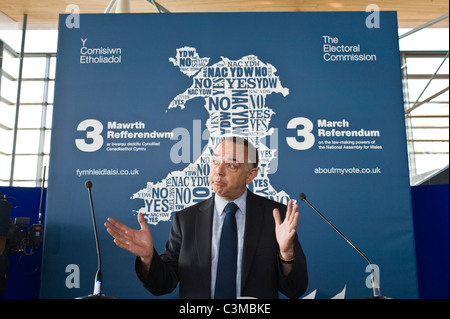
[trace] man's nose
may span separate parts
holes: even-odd
[[[216,166],[216,173],[220,175],[223,175],[225,170],[225,165],[227,165],[223,162],[222,162],[217,165]]]

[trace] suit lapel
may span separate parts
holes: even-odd
[[[254,254],[258,245],[258,243],[260,236],[261,228],[264,218],[264,208],[258,200],[258,197],[251,192],[249,190],[247,195],[246,212],[245,230],[244,239],[242,267],[241,289],[244,287],[250,271],[253,259]]]
[[[214,197],[207,200],[199,207],[199,211],[196,215],[195,226],[195,239],[198,257],[199,264],[204,271],[202,273],[203,277],[203,281],[205,284],[204,288],[207,292],[207,295],[210,295],[211,283],[211,251],[212,229],[212,225],[214,209]]]

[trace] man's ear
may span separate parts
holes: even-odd
[[[248,173],[247,178],[247,182],[246,180],[247,185],[251,183],[256,176],[257,176],[258,172],[257,168],[253,168],[249,170]]]

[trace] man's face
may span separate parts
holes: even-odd
[[[216,147],[213,154],[210,177],[211,186],[215,193],[225,200],[230,201],[234,200],[240,196],[245,191],[246,187],[257,175],[257,168],[250,168],[250,167],[247,161],[247,148],[242,145],[237,145],[230,141],[224,141]]]

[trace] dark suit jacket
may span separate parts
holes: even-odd
[[[136,260],[136,273],[143,284],[154,296],[169,293],[180,283],[179,292],[181,298],[211,298],[211,249],[212,225],[214,206],[214,197],[194,205],[175,214],[173,223],[164,253],[159,256],[155,250],[147,278],[142,277],[140,258]],[[299,298],[306,290],[308,281],[306,259],[297,236],[295,238],[295,257],[294,268],[288,276],[284,276],[281,271],[281,266],[278,253],[279,249],[275,235],[275,223],[273,217],[273,208],[279,208],[283,221],[287,206],[254,194],[248,191],[246,208],[247,207],[243,248],[241,296],[271,299],[278,298],[278,291],[291,298]]]

